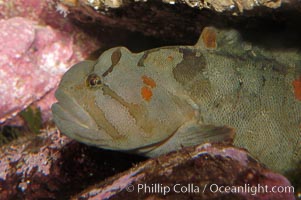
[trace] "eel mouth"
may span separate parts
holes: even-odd
[[[53,120],[57,126],[63,133],[72,138],[77,140],[88,144],[97,145],[98,143],[102,143],[103,139],[105,139],[103,134],[101,134],[99,128],[92,117],[91,117],[87,111],[82,108],[72,96],[68,95],[65,91],[58,89],[55,94],[56,98],[57,98],[58,102],[52,105]],[[108,139],[110,138],[105,138]]]
[[[57,99],[59,101],[52,106],[52,111],[54,115],[54,119],[56,116],[62,120],[70,121],[71,122],[75,123],[84,128],[92,128],[94,127],[92,122],[94,121],[84,109],[78,104],[74,98],[73,98],[68,94],[62,90],[58,89],[55,94],[55,95]]]

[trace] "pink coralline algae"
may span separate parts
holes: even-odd
[[[0,110],[2,111],[0,115],[0,122],[4,121],[8,117],[23,109],[31,103],[39,99],[56,86],[58,81],[58,77],[68,69],[68,62],[71,58],[73,53],[72,44],[72,39],[67,37],[47,26],[40,26],[33,21],[18,17],[17,17],[6,20],[0,20],[0,42],[2,47],[0,50],[0,83],[2,91],[2,95],[0,97]]]
[[[0,41],[1,45],[0,54],[0,87],[1,91],[0,102],[0,124],[5,123],[21,123],[17,120],[7,120],[12,118],[29,105],[35,103],[36,106],[41,108],[44,121],[51,117],[50,106],[56,101],[54,97],[54,92],[59,82],[61,77],[68,68],[78,61],[82,60],[99,46],[99,42],[94,38],[85,33],[79,28],[72,24],[72,22],[59,13],[56,9],[58,2],[51,0],[39,1],[41,0],[19,0],[11,1],[5,0],[0,2]]]

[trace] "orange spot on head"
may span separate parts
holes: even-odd
[[[170,55],[166,58],[170,61],[173,61],[174,57],[173,59],[173,56]]]
[[[301,77],[300,75],[299,79],[293,81],[293,83],[292,83],[294,87],[294,92],[296,99],[300,100],[301,102]]]
[[[156,82],[151,78],[144,75],[145,76],[142,76],[143,83],[151,87],[152,88],[156,87]]]
[[[216,33],[214,29],[209,27],[205,27],[207,28],[204,28],[202,32],[201,37],[205,46],[205,47],[209,48],[214,49],[217,47],[216,40]]]
[[[147,101],[150,101],[153,94],[150,88],[146,86],[145,86],[141,88],[141,95],[143,98],[144,99]]]

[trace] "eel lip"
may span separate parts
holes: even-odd
[[[58,102],[52,105],[52,111],[54,120],[60,129],[61,128],[60,124],[62,124],[58,121],[64,120],[62,121],[67,121],[70,123],[78,125],[76,126],[81,126],[82,128],[91,129],[97,129],[97,125],[87,112],[76,102],[77,101],[65,92],[61,90],[57,90],[55,94],[55,95],[58,100]]]

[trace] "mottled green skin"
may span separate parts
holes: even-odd
[[[301,159],[300,135],[301,111],[301,102],[295,98],[292,82],[298,77],[301,70],[301,54],[294,51],[284,52],[269,51],[244,43],[237,32],[233,30],[223,31],[208,28],[217,34],[213,38],[217,45],[212,47],[202,36],[196,46],[178,46],[158,48],[135,54],[123,47],[117,47],[104,52],[96,62],[90,61],[85,61],[75,65],[64,76],[56,93],[58,101],[53,107],[54,120],[63,133],[81,142],[103,148],[144,154],[154,156],[187,146],[209,141],[215,141],[227,139],[233,136],[231,129],[222,126],[226,125],[234,128],[236,133],[234,144],[247,149],[257,158],[271,168],[279,171],[283,171],[294,168]],[[153,93],[148,99],[142,91],[145,87]],[[144,82],[143,76],[148,78],[154,85]]]

